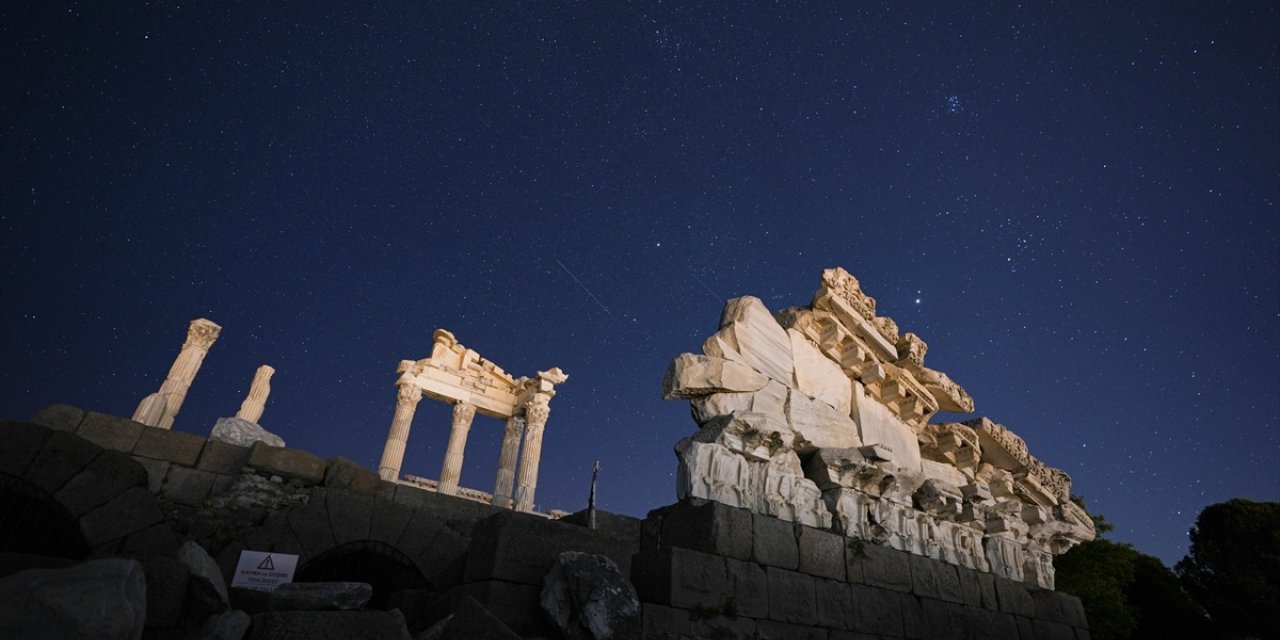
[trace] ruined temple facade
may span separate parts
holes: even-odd
[[[1095,536],[1092,520],[1070,499],[1071,477],[1031,456],[1026,443],[1008,428],[983,417],[961,422],[929,422],[936,412],[973,413],[974,400],[944,373],[925,367],[926,342],[912,332],[903,333],[891,318],[876,315],[876,302],[846,270],[827,269],[811,304],[771,313],[757,297],[730,299],[722,313],[719,330],[705,341],[702,354],[682,354],[673,361],[663,382],[663,397],[688,399],[699,431],[677,443],[677,496],[707,499],[1019,581],[1053,588],[1053,557]]]

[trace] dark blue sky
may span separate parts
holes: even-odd
[[[1046,463],[1067,470],[1090,505],[1118,526],[1113,536],[1172,563],[1186,551],[1186,532],[1201,507],[1233,497],[1280,500],[1280,11],[1274,2],[1014,3],[587,3],[399,4],[374,10],[340,3],[154,4],[36,2],[0,6],[0,417],[22,418],[55,401],[125,416],[162,381],[192,318],[206,316],[224,327],[177,420],[177,429],[207,436],[216,417],[234,414],[259,363],[278,369],[262,423],[296,447],[376,466],[393,411],[396,362],[427,356],[437,326],[518,376],[559,365],[571,376],[551,406],[538,497],[540,507],[575,510],[585,505],[592,459],[602,460],[601,506],[637,516],[674,500],[674,442],[694,429],[686,404],[658,399],[666,363],[714,331],[724,298],[753,293],[773,309],[808,303],[824,267],[845,266],[898,324],[930,343],[928,362],[969,389],[981,414],[1014,428]],[[424,401],[415,420],[403,471],[436,477],[449,425],[447,407]],[[462,484],[491,490],[501,425],[478,418],[468,446]]]

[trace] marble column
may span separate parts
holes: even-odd
[[[258,368],[252,381],[248,395],[235,417],[254,423],[258,423],[264,410],[266,401],[270,392],[270,379],[275,372],[274,368],[264,364]]]
[[[524,417],[514,416],[507,420],[504,431],[502,447],[498,463],[498,467],[493,494],[493,505],[502,508],[510,508],[513,504],[512,495],[521,439],[523,435],[525,426]]]
[[[202,318],[191,321],[187,338],[158,392],[147,397],[140,404],[132,419],[147,425],[171,430],[175,418],[184,402],[187,392],[209,349],[219,336],[222,327],[206,319]]]
[[[394,482],[398,479],[412,420],[418,403],[422,397],[422,390],[414,385],[401,383],[398,387],[396,409],[379,466],[379,476],[384,480]]]
[[[515,500],[517,511],[533,511],[543,434],[550,411],[546,398],[534,398],[536,399],[525,407],[526,426],[520,460]]]
[[[464,402],[460,402],[454,405],[452,415],[452,427],[440,476],[438,488],[438,492],[447,495],[453,495],[457,493],[467,438],[475,413],[475,406]]]

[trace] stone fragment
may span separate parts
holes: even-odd
[[[641,630],[640,603],[635,590],[610,559],[604,556],[567,551],[561,553],[544,579],[540,599],[542,608],[567,638],[574,639],[608,640],[640,639]]]
[[[705,355],[737,361],[790,387],[795,387],[793,359],[789,337],[760,299],[750,295],[728,300],[722,312],[719,332],[703,344]]]
[[[361,610],[357,611],[282,611],[253,614],[247,640],[293,640],[301,638],[312,640],[412,640],[400,611]]]
[[[275,447],[285,447],[285,441],[277,435],[268,431],[256,423],[237,417],[222,417],[217,420],[211,431],[210,440],[215,440],[243,447],[252,447],[255,442],[260,442]]]
[[[508,640],[517,640],[521,637],[472,597],[464,596],[459,602],[455,611],[441,630],[439,636],[441,640],[471,640],[475,639]]]
[[[272,611],[346,611],[360,609],[366,605],[372,596],[372,585],[364,582],[293,582],[279,585],[270,595],[268,606]]]
[[[195,636],[195,640],[242,640],[250,627],[251,619],[249,615],[243,611],[231,610],[208,617]]]
[[[206,440],[193,434],[157,428],[149,428],[143,430],[133,450],[132,455],[167,461],[190,467],[195,465]]]
[[[833,408],[827,403],[815,400],[796,390],[791,390],[786,407],[786,415],[788,426],[796,435],[796,449],[802,452],[811,452],[818,449],[835,448],[850,448],[859,446],[864,443],[864,439],[860,438],[858,425],[846,412],[842,413]]]
[[[103,559],[61,569],[35,569],[17,573],[0,580],[0,638],[81,638],[134,640],[141,637],[145,622],[147,601],[145,576],[141,564],[134,560],[122,559]]]
[[[852,387],[850,377],[841,369],[840,365],[828,358],[799,331],[795,329],[788,329],[787,333],[791,343],[798,391],[818,401],[825,403],[840,414],[846,415],[850,414],[851,391]]]
[[[146,628],[152,628],[173,626],[177,623],[182,612],[190,571],[185,565],[176,559],[166,556],[147,556],[140,559],[144,570],[146,585]]]
[[[128,453],[132,451],[146,426],[126,419],[95,412],[87,412],[76,430],[76,434],[104,448]]]
[[[919,471],[921,458],[917,439],[912,428],[904,422],[884,405],[865,394],[860,384],[855,384],[853,396],[853,419],[856,423],[862,444],[871,445],[880,445],[884,451],[891,452],[893,464],[897,467],[915,471]]]
[[[253,467],[261,473],[280,476],[286,479],[298,479],[308,486],[320,483],[324,479],[325,464],[323,460],[313,454],[301,450],[275,447],[257,441],[253,446],[248,465]]]
[[[84,411],[76,407],[63,404],[53,404],[39,411],[31,418],[30,422],[54,429],[74,432],[79,426],[85,415]]]
[[[748,393],[718,393],[690,399],[690,404],[696,423],[703,424],[716,417],[741,412],[751,412],[774,416],[783,416],[789,389],[781,383],[770,379],[767,384],[760,390]]]
[[[178,550],[177,559],[190,570],[187,594],[189,605],[197,612],[209,615],[223,612],[227,609],[229,600],[226,582],[218,565],[200,545],[193,541],[187,540]]]
[[[114,450],[105,450],[55,494],[55,498],[74,518],[83,515],[130,488],[147,486],[148,478],[146,470],[127,455]]]
[[[753,392],[763,388],[769,379],[763,374],[744,364],[720,358],[686,353],[679,356],[672,361],[664,378],[662,395],[663,399],[688,398],[710,395],[716,393]]]
[[[780,453],[791,449],[795,441],[795,435],[785,423],[767,414],[744,412],[718,417],[705,424],[692,438],[698,442],[719,444],[736,453],[754,461],[767,462]]]
[[[377,474],[342,456],[334,456],[326,462],[323,484],[327,487],[343,489],[359,495],[372,496],[380,489],[381,480]]]

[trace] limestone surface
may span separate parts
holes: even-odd
[[[271,446],[280,447],[286,446],[285,441],[277,435],[272,433],[255,423],[239,417],[224,417],[217,420],[210,434],[210,439],[225,442],[244,447],[251,447],[257,441]]]
[[[682,354],[674,360],[663,383],[662,397],[687,399],[700,430],[677,443],[677,497],[711,500],[788,521],[824,528],[892,548],[1048,588],[1053,586],[1052,556],[1094,537],[1092,521],[1070,499],[1070,476],[1031,456],[1025,441],[1009,429],[984,417],[963,422],[930,422],[937,412],[968,413],[974,410],[973,398],[946,374],[925,366],[929,346],[919,335],[903,331],[891,318],[877,315],[876,302],[846,270],[826,269],[811,304],[771,314],[760,299],[748,296],[726,302],[717,332],[705,340],[702,354]]]

